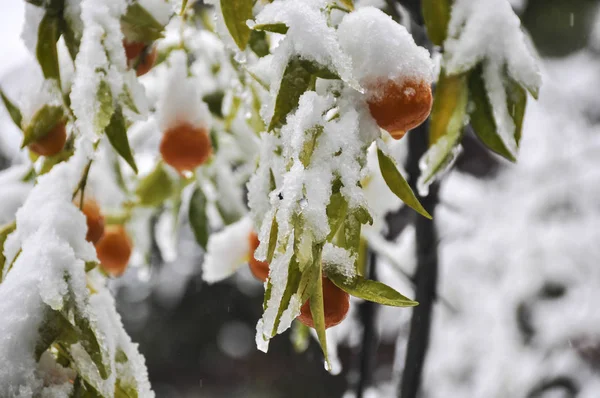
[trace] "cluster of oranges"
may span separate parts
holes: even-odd
[[[322,277],[323,294],[323,301],[325,320],[325,328],[329,328],[337,325],[343,321],[349,310],[349,294],[338,287],[325,276]],[[254,256],[254,252],[260,243],[257,234],[252,232],[249,237],[250,248],[249,259],[249,266],[254,277],[263,282],[267,280],[269,272],[269,263],[257,260]],[[301,307],[301,312],[297,319],[306,326],[314,328],[314,323],[308,299]]]
[[[94,244],[96,248],[96,252],[102,268],[108,274],[114,276],[119,276],[124,273],[129,261],[132,251],[132,243],[125,229],[122,225],[111,225],[105,226],[104,218],[96,201],[90,198],[86,198],[83,203],[82,212],[86,216],[87,230],[86,240]]]

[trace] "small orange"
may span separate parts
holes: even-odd
[[[102,236],[104,232],[104,218],[101,212],[101,210],[97,203],[94,199],[86,197],[83,203],[82,212],[86,217],[87,229],[86,240],[94,244],[96,244]],[[79,208],[80,202],[80,197],[78,197],[73,201]]]
[[[423,123],[429,115],[432,107],[433,99],[430,85],[423,81],[409,80],[399,83],[394,80],[387,80],[383,82],[379,81],[373,84],[367,85],[367,91],[372,93],[372,98],[368,100],[369,109],[372,116],[381,128],[388,131],[394,139],[401,139],[407,132]]]
[[[136,75],[141,76],[149,72],[152,68],[157,58],[157,51],[155,47],[149,48],[148,44],[141,42],[129,42],[124,39],[123,44],[129,68],[136,66]]]
[[[322,277],[323,291],[324,313],[325,319],[325,328],[329,328],[337,325],[343,321],[349,310],[349,294],[339,288],[327,278]],[[297,319],[305,325],[314,328],[314,324],[309,301],[308,301],[302,305],[300,314]]]
[[[212,148],[210,138],[206,129],[202,127],[197,127],[187,122],[182,122],[166,130],[162,138],[160,145],[160,152],[164,161],[175,169],[180,173],[187,171],[192,171],[206,161],[212,152]]]
[[[251,271],[255,278],[263,282],[267,280],[269,272],[269,265],[267,262],[258,260],[254,257],[254,253],[260,243],[257,235],[255,232],[251,232],[249,239],[250,245],[249,262],[249,266]]]
[[[96,244],[97,256],[101,263],[101,267],[109,274],[113,276],[119,276],[123,274],[128,264],[132,251],[132,243],[125,229],[122,225],[111,225],[106,227],[103,235]]]
[[[61,121],[43,137],[29,144],[28,146],[31,151],[41,156],[52,156],[57,154],[62,151],[67,138],[65,121]]]

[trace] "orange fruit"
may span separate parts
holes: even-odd
[[[193,126],[192,124],[186,122],[182,122],[166,130],[162,138],[160,145],[160,152],[164,161],[181,173],[185,171],[192,171],[206,161],[212,152],[212,148],[210,138],[206,128]]]
[[[324,276],[322,280],[323,288],[324,316],[325,316],[325,328],[329,328],[337,325],[344,320],[349,310],[349,294],[339,288]],[[314,328],[314,324],[310,307],[309,299],[308,301],[302,305],[300,314],[297,319],[307,326]]]
[[[62,151],[67,138],[65,121],[61,121],[43,137],[29,144],[28,146],[31,151],[41,156],[52,156],[57,154]]]
[[[86,217],[87,229],[86,240],[94,244],[96,244],[101,237],[104,233],[104,218],[101,212],[100,208],[95,200],[91,198],[85,198],[83,204],[82,212]],[[78,207],[80,199],[76,198],[75,203]]]
[[[249,262],[249,266],[251,271],[255,278],[263,282],[267,281],[269,270],[269,264],[266,262],[257,260],[254,256],[254,253],[260,243],[257,235],[255,232],[251,232],[249,239],[250,245]]]
[[[423,81],[409,80],[399,83],[394,80],[386,80],[367,85],[367,91],[371,93],[372,98],[367,101],[371,115],[382,129],[387,130],[393,138],[400,139],[410,130],[422,124],[427,118],[431,111],[433,99],[430,85]]]
[[[125,229],[122,225],[111,225],[106,227],[103,235],[96,244],[96,250],[98,258],[101,263],[101,267],[109,274],[113,276],[119,276],[123,274],[128,264],[132,251],[132,243]]]
[[[141,76],[149,72],[153,67],[157,57],[157,51],[155,47],[148,49],[149,45],[142,42],[129,42],[124,39],[123,44],[129,68],[136,66],[136,76]]]

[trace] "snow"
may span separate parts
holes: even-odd
[[[423,81],[429,84],[433,81],[433,65],[429,53],[426,49],[416,45],[413,38],[403,26],[398,24],[389,16],[379,9],[372,7],[364,7],[346,15],[339,26],[337,33],[341,47],[350,57],[352,61],[353,74],[359,81],[361,85],[368,88],[383,81],[394,80],[400,83],[406,80],[412,80]],[[375,90],[368,90],[366,95],[373,96],[377,95]]]
[[[230,276],[234,273],[244,264],[248,262],[250,250],[250,244],[249,237],[253,229],[252,221],[249,217],[245,217],[226,227],[222,230],[211,234],[208,241],[207,250],[204,260],[202,277],[205,282],[210,283],[214,283],[222,280]]]
[[[327,242],[323,247],[322,260],[325,273],[327,273],[330,269],[336,273],[343,275],[348,279],[350,279],[356,276],[355,264],[356,260],[356,255],[350,255],[348,251],[344,249]]]

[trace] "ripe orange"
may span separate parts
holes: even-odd
[[[128,64],[130,68],[135,66],[137,76],[141,76],[149,72],[153,67],[157,57],[157,51],[155,47],[145,50],[150,46],[142,42],[129,42],[124,39],[123,44],[125,51]]]
[[[119,276],[123,274],[128,264],[132,251],[132,243],[128,235],[123,226],[119,225],[112,225],[106,227],[103,235],[96,244],[97,256],[101,263],[101,267],[109,274],[113,276]]]
[[[251,271],[255,278],[263,282],[267,281],[269,270],[269,264],[266,262],[257,260],[254,256],[254,253],[260,242],[256,233],[251,231],[249,238],[250,245],[249,262],[249,266]]]
[[[104,233],[104,218],[101,212],[100,208],[95,200],[91,198],[85,198],[83,204],[82,212],[86,217],[87,229],[86,240],[94,244],[98,242]],[[79,199],[76,198],[75,202],[79,207]]]
[[[63,148],[65,144],[67,136],[66,133],[66,126],[64,121],[61,121],[45,136],[29,144],[28,146],[31,151],[41,156],[52,156],[58,154]]]
[[[323,287],[323,295],[325,322],[325,328],[329,328],[337,325],[344,320],[349,310],[349,294],[339,288],[335,285],[327,278],[323,277],[322,281]],[[307,326],[314,328],[314,324],[310,307],[309,301],[308,301],[302,305],[300,314],[297,319]]]
[[[401,83],[399,83],[394,80],[388,80],[383,82],[379,81],[373,84],[367,86],[367,91],[372,93],[372,98],[368,100],[369,109],[371,114],[381,128],[388,131],[394,139],[401,139],[407,132],[423,123],[429,115],[432,107],[433,99],[430,85],[423,81],[407,80]]]
[[[197,127],[186,122],[182,122],[166,130],[162,138],[160,145],[160,152],[164,161],[181,173],[185,171],[192,171],[206,161],[212,152],[212,148],[210,138],[206,129],[202,127]]]

